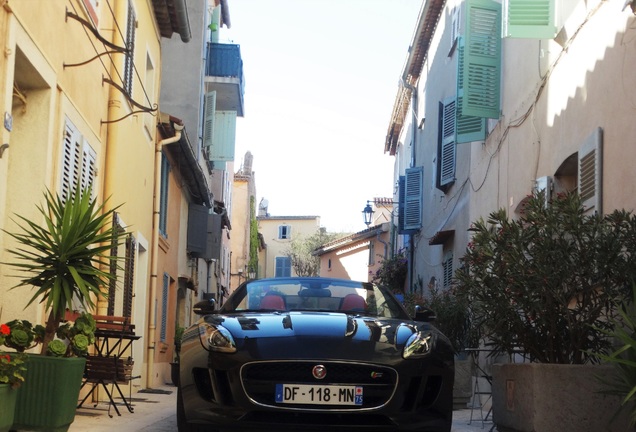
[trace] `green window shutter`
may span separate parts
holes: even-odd
[[[408,231],[415,231],[420,229],[422,224],[422,201],[423,179],[423,167],[413,167],[415,168],[410,168],[405,171],[404,224],[404,229]]]
[[[209,160],[216,162],[225,162],[234,160],[235,145],[236,125],[237,111],[216,111],[214,121],[213,144],[209,151]]]
[[[505,16],[504,31],[504,37],[519,38],[546,39],[551,39],[555,37],[557,33],[555,6],[555,0],[507,0],[506,4],[507,8]]]
[[[442,126],[441,135],[442,133],[441,146],[439,154],[440,159],[439,170],[440,168],[438,182],[441,187],[451,184],[455,181],[456,149],[456,102],[455,98],[448,98],[441,103]]]
[[[481,117],[463,115],[462,105],[464,90],[463,72],[464,68],[464,40],[460,37],[458,41],[458,57],[457,80],[457,95],[456,132],[456,143],[465,143],[475,141],[481,141],[486,139],[486,119]]]
[[[602,162],[603,130],[598,128],[585,140],[578,153],[578,192],[582,200],[585,212],[589,214],[602,214]]]
[[[207,93],[205,96],[204,117],[203,144],[207,149],[208,155],[211,150],[213,144],[214,124],[216,109],[216,91]]]
[[[486,118],[499,118],[500,108],[501,52],[501,4],[491,0],[470,0],[466,3],[467,9],[466,17],[467,17],[465,37],[463,81],[464,92],[462,98],[462,115]]]

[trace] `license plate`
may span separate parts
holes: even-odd
[[[300,404],[335,405],[363,405],[363,386],[325,385],[284,384],[276,384],[275,400],[277,403]]]

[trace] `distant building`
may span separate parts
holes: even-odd
[[[320,276],[342,278],[359,281],[371,281],[375,273],[385,258],[392,257],[395,252],[395,228],[391,222],[395,214],[393,210],[393,203],[391,198],[374,198],[373,202],[368,204],[373,204],[369,228],[330,242],[323,245],[313,253],[320,258]]]
[[[263,200],[259,205],[259,215],[257,216],[258,230],[263,237],[264,247],[259,256],[260,267],[262,270],[262,275],[259,269],[259,277],[272,277],[295,276],[295,273],[291,265],[291,260],[287,255],[293,239],[303,237],[309,237],[319,231],[320,227],[320,216],[270,216],[267,212],[267,201]]]

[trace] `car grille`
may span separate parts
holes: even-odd
[[[397,372],[391,368],[376,365],[355,363],[306,361],[302,362],[292,361],[278,361],[274,362],[257,362],[244,365],[241,371],[241,378],[244,389],[248,397],[258,404],[275,407],[311,409],[318,410],[345,410],[356,411],[375,408],[385,405],[391,399],[397,384]],[[328,407],[316,405],[302,405],[298,404],[288,405],[275,403],[275,390],[276,384],[331,384],[363,386],[364,391],[363,404],[358,406],[344,405],[345,406],[333,405]],[[327,370],[327,377],[323,380],[318,380],[312,376],[312,368],[319,364],[324,365]]]

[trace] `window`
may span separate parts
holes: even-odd
[[[373,266],[375,263],[375,242],[371,241],[369,244],[369,249],[368,266]]]
[[[451,24],[451,42],[450,47],[449,56],[452,55],[457,43],[460,32],[461,14],[461,4],[454,6],[451,12],[452,21]]]
[[[167,237],[167,220],[168,198],[168,186],[169,180],[170,166],[166,156],[162,153],[161,167],[160,194],[159,223],[159,232],[165,237]]]
[[[278,238],[281,239],[291,239],[291,226],[289,225],[283,225],[279,226],[279,234]]]
[[[160,341],[165,343],[167,339],[167,315],[168,301],[170,282],[170,276],[166,273],[164,273],[163,278],[163,285],[161,302],[162,304],[162,309],[160,331]]]
[[[129,234],[126,239],[125,252],[126,259],[124,264],[125,268],[124,281],[124,288],[123,311],[122,315],[126,317],[132,317],[132,308],[134,293],[134,277],[136,249],[136,241],[133,235]]]
[[[455,140],[456,101],[455,98],[448,98],[439,104],[439,118],[438,122],[439,126],[438,137],[438,156],[437,161],[438,169],[436,181],[438,189],[446,190],[455,180],[456,151]]]
[[[455,140],[457,144],[484,140],[486,137],[486,117],[468,116],[463,114],[464,84],[464,59],[465,47],[464,39],[460,37],[458,44],[457,79],[457,95],[455,121]]]
[[[602,157],[603,129],[597,128],[585,141],[581,147],[578,154],[578,192],[582,200],[585,212],[589,214],[602,214]]]
[[[145,78],[144,85],[147,94],[148,102],[148,106],[152,106],[154,104],[155,92],[154,94],[155,86],[155,69],[154,64],[150,56],[150,53],[147,53],[146,60]],[[155,122],[155,116],[149,112],[144,114],[144,125],[150,139],[154,138],[156,129]]]
[[[462,76],[464,92],[462,102],[462,111],[464,115],[488,118],[499,118],[500,110],[501,43],[501,4],[491,0],[469,0],[466,4],[466,25],[464,54]]]
[[[136,30],[136,16],[131,0],[128,3],[128,8],[126,30],[126,44],[127,52],[125,58],[123,81],[123,87],[126,93],[132,98],[133,69],[134,71],[134,50]]]
[[[555,7],[555,0],[534,0],[530,2],[526,0],[507,0],[503,3],[506,8],[505,14],[504,31],[504,37],[521,38],[546,39],[551,39],[555,37],[557,33],[557,29]]]
[[[275,262],[275,277],[291,277],[291,259],[288,257],[276,257]]]
[[[444,259],[442,263],[443,271],[443,287],[446,289],[450,288],[452,282],[453,274],[453,255],[450,251],[445,254]]]
[[[60,195],[64,201],[71,197],[78,185],[83,190],[93,187],[96,174],[96,153],[69,119],[67,118],[65,122],[64,139],[62,153],[62,164]]]
[[[419,230],[422,224],[422,200],[423,178],[423,167],[408,168],[405,172],[403,204],[399,210],[399,215],[403,215],[403,228],[405,231],[412,232]]]
[[[204,104],[204,122],[203,139],[203,143],[209,155],[211,152],[213,144],[214,126],[216,107],[216,92],[214,91],[206,94]]]

